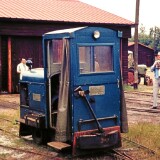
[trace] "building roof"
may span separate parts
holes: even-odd
[[[128,25],[130,26],[134,25],[134,22],[130,21],[118,16],[108,12],[95,7],[79,1],[77,0],[0,0],[0,20],[22,20],[29,21],[27,20],[34,21],[46,21],[67,22],[91,23],[100,24],[109,24]]]
[[[154,51],[154,49],[143,44],[142,43],[138,43],[138,45],[142,45],[141,46],[149,49]],[[128,42],[128,47],[134,46],[135,42]]]

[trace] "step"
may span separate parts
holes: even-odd
[[[66,143],[55,141],[53,142],[48,142],[47,145],[55,149],[61,151],[59,150],[67,149],[71,147],[72,146]]]

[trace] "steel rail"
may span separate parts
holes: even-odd
[[[133,96],[133,94],[138,95],[151,96],[152,98],[153,94],[153,93],[146,92],[132,91],[124,91],[125,95],[127,95],[132,94]],[[160,99],[160,94],[158,96]]]
[[[19,105],[19,103],[9,101],[5,100],[4,100],[0,98],[0,101],[6,103],[10,103],[14,105]]]
[[[137,97],[135,98],[130,98],[126,97],[126,99],[125,97],[126,101],[133,101],[134,103],[137,102],[135,103],[142,102],[152,104],[152,102],[148,100],[145,100],[145,101],[142,99],[138,99]]]
[[[17,148],[9,146],[1,145],[0,143],[0,147],[9,149],[14,150],[15,150],[26,153],[34,154],[39,155],[45,157],[51,158],[55,158],[56,156],[45,154],[37,152],[24,149]]]
[[[5,120],[5,121],[13,123],[13,120],[8,119],[6,118],[0,117],[0,120]],[[16,124],[16,121],[15,122]]]
[[[19,136],[14,134],[9,131],[6,130],[2,128],[0,128],[0,130],[4,132],[14,136],[20,138]]]
[[[25,149],[17,148],[9,146],[1,145],[0,143],[0,147],[6,148],[19,151],[22,152],[34,154],[39,155],[45,157],[51,158],[55,158],[56,156],[55,157],[52,155],[45,154],[33,151],[30,151]],[[0,130],[5,132],[6,133],[11,134],[11,135],[16,137],[20,139],[22,137],[19,137],[19,136],[12,133],[8,131],[1,128],[0,129]]]
[[[121,138],[136,145],[144,149],[145,149],[153,155],[157,156],[157,158],[160,158],[160,155],[157,153],[155,153],[157,152],[152,149],[150,149],[150,148],[136,142],[130,139],[130,138],[123,137]]]
[[[154,94],[152,93],[147,92],[135,91],[124,91],[124,93],[129,94],[137,94],[141,95],[152,96]]]
[[[128,110],[141,112],[154,113],[160,113],[160,110],[156,109],[144,109],[138,108],[130,107],[126,109]]]
[[[10,108],[14,110],[18,110],[18,107],[15,106],[15,107],[8,106],[0,104],[0,109],[1,107],[6,108]]]
[[[119,152],[114,149],[113,150],[115,153],[123,158],[126,158],[130,160],[136,160],[130,156],[126,154],[122,153]]]

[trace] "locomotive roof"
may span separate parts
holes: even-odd
[[[80,30],[88,27],[78,27],[76,28],[65,29],[53,31],[43,34],[45,35],[54,34],[69,33],[72,33],[78,30]]]

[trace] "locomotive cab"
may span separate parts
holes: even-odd
[[[122,110],[122,88],[120,70],[120,38],[123,34],[120,32],[105,28],[97,27],[83,27],[79,28],[75,28],[50,32],[43,35],[43,51],[44,69],[32,69],[24,74],[20,83],[20,135],[25,135],[32,134],[34,141],[38,144],[45,142],[50,142],[47,144],[54,147],[58,144],[68,144],[72,146],[72,153],[75,154],[80,151],[99,149],[109,148],[121,146],[120,132],[122,132],[123,124],[127,125],[127,121],[123,122],[123,117],[126,117],[125,106]]]

